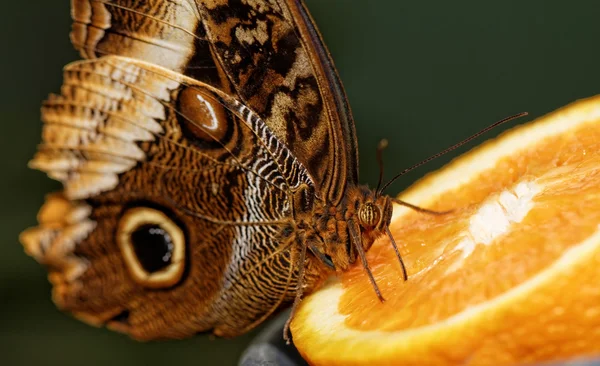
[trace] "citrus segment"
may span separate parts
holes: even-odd
[[[531,123],[514,129],[470,152],[418,182],[400,196],[403,200],[428,208],[453,211],[443,215],[427,215],[396,206],[391,229],[405,261],[409,276],[407,283],[402,282],[401,270],[388,239],[383,238],[375,243],[368,253],[369,263],[386,302],[380,303],[361,266],[357,265],[305,300],[292,323],[293,340],[306,359],[315,364],[510,364],[556,359],[600,352],[600,96],[578,102]]]

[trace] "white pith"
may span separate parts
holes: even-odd
[[[482,205],[476,213],[470,218],[468,230],[454,250],[462,251],[462,257],[466,258],[472,253],[477,244],[489,245],[496,239],[509,232],[513,224],[520,222],[524,219],[533,206],[533,199],[537,193],[541,192],[541,187],[534,182],[520,182],[514,188],[504,191],[497,196],[490,199]]]

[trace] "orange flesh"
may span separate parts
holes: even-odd
[[[342,283],[345,289],[338,306],[339,313],[347,315],[345,322],[347,327],[360,330],[398,331],[437,323],[472,306],[489,300],[526,281],[558,259],[569,248],[580,243],[597,230],[600,219],[600,159],[595,152],[600,151],[600,123],[590,123],[559,136],[546,139],[502,160],[495,166],[458,189],[442,194],[429,208],[439,210],[453,209],[452,213],[439,216],[410,213],[390,227],[405,261],[409,276],[409,281],[403,284],[400,268],[388,239],[378,239],[366,256],[386,302],[379,303],[360,263],[342,275]],[[468,228],[470,219],[480,207],[483,201],[523,182],[531,182],[542,189],[534,196],[532,207],[521,221],[512,223],[507,233],[501,235],[488,244],[476,244],[472,252],[463,259],[463,251],[457,248]]]

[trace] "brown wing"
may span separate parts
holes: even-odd
[[[23,233],[21,239],[27,252],[49,268],[55,303],[91,324],[105,324],[139,339],[178,338],[213,329],[217,335],[230,336],[242,333],[293,297],[297,271],[292,264],[293,251],[282,235],[292,211],[290,194],[312,185],[306,170],[275,137],[264,123],[245,106],[207,85],[162,68],[131,59],[109,56],[96,60],[76,63],[66,66],[61,94],[48,99],[43,108],[43,141],[30,165],[62,181],[65,188],[64,193],[49,196],[38,217],[40,225]],[[311,287],[318,279],[318,269],[313,268],[309,280]]]
[[[256,0],[250,1],[228,0],[152,0],[144,1],[122,0],[73,0],[73,24],[72,40],[83,56],[89,58],[110,54],[129,56],[160,65],[207,83],[235,96],[260,115],[267,125],[307,168],[315,183],[319,196],[335,204],[343,197],[346,183],[358,183],[358,161],[354,122],[340,81],[329,54],[304,4],[299,0]]]

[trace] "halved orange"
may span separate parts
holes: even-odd
[[[437,217],[396,206],[391,229],[406,263],[409,279],[403,282],[400,268],[388,238],[379,239],[368,253],[368,259],[386,302],[380,303],[359,264],[304,300],[291,325],[294,342],[305,359],[316,365],[365,365],[388,364],[411,365],[505,365],[561,359],[600,353],[600,100],[600,96],[577,102],[526,125],[515,128],[471,151],[410,187],[399,198],[426,208],[453,211]]]

